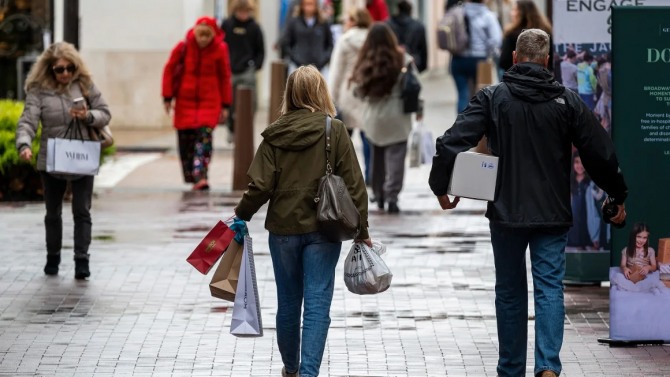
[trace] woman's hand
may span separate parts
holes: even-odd
[[[173,104],[171,99],[170,101],[164,101],[164,107],[165,111],[168,116],[170,115],[173,108]]]
[[[219,124],[225,124],[229,116],[229,111],[227,108],[223,108],[220,115],[219,120]]]
[[[354,240],[354,242],[361,243],[365,243],[368,247],[372,248],[372,242],[371,238],[366,238],[368,239],[358,239]]]
[[[80,119],[81,120],[85,120],[88,116],[88,109],[84,108],[83,109],[71,108],[70,111],[70,115],[74,118]]]
[[[19,156],[22,160],[27,161],[31,161],[33,157],[32,151],[29,147],[25,147],[20,153]]]

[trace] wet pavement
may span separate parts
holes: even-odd
[[[184,260],[216,220],[230,217],[240,194],[230,192],[231,152],[223,147],[215,152],[212,172],[214,185],[211,193],[192,193],[181,183],[174,149],[162,152],[174,140],[168,129],[150,142],[142,141],[130,147],[149,145],[147,153],[122,153],[98,175],[93,210],[93,243],[91,247],[91,278],[87,281],[75,281],[72,257],[72,220],[68,206],[64,208],[64,248],[60,275],[48,278],[42,272],[44,257],[43,203],[0,203],[0,335],[0,376],[279,376],[282,365],[275,338],[276,293],[262,209],[249,225],[254,242],[255,260],[265,335],[258,339],[239,339],[228,334],[233,304],[211,297],[208,286],[212,273],[204,277]],[[497,357],[493,261],[484,203],[463,200],[456,210],[443,213],[426,185],[429,166],[407,170],[405,189],[400,198],[401,215],[392,216],[371,208],[370,220],[372,237],[380,239],[389,249],[384,258],[395,276],[390,290],[376,296],[358,296],[347,291],[343,281],[343,258],[350,246],[344,243],[338,269],[331,315],[332,323],[320,374],[334,376],[494,376]],[[609,348],[596,340],[608,336],[609,303],[607,287],[567,287],[566,296],[565,340],[562,355],[565,376],[670,376],[670,347]],[[426,86],[435,95],[427,96],[427,125],[437,135],[453,120],[453,98],[445,99],[438,94],[446,82],[432,79]],[[527,376],[532,376],[533,326],[529,330],[529,360]]]

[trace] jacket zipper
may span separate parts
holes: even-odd
[[[198,45],[196,60],[196,70],[195,74],[196,78],[195,105],[196,113],[195,118],[196,122],[195,126],[199,128],[199,119],[198,121],[199,113],[199,88],[200,84],[201,64],[201,50]]]

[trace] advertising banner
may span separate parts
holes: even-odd
[[[614,232],[612,246],[614,263],[610,271],[610,337],[614,340],[641,341],[670,341],[670,258],[670,204],[666,194],[670,185],[670,74],[670,7],[622,7],[613,9],[612,18],[614,76],[613,81],[613,137],[622,170],[629,188],[629,196],[626,201],[627,223],[623,231]]]
[[[670,0],[553,0],[553,39],[555,52],[553,66],[556,79],[568,88],[576,92],[591,109],[607,131],[611,133],[612,99],[611,79],[612,71],[611,55],[612,29],[612,7],[670,5]],[[568,234],[568,246],[566,250],[566,282],[587,283],[596,283],[609,280],[608,267],[615,256],[610,254],[612,230],[602,219],[600,209],[607,195],[591,181],[581,162],[576,150],[573,154],[573,173],[571,179],[571,200],[573,216],[573,225]]]

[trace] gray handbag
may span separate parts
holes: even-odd
[[[329,240],[333,242],[338,242],[353,239],[358,235],[360,227],[360,214],[349,193],[345,181],[341,177],[334,174],[332,168],[330,161],[331,141],[331,119],[328,115],[326,118],[326,174],[320,179],[317,195],[314,199],[317,205],[317,222],[321,233]]]

